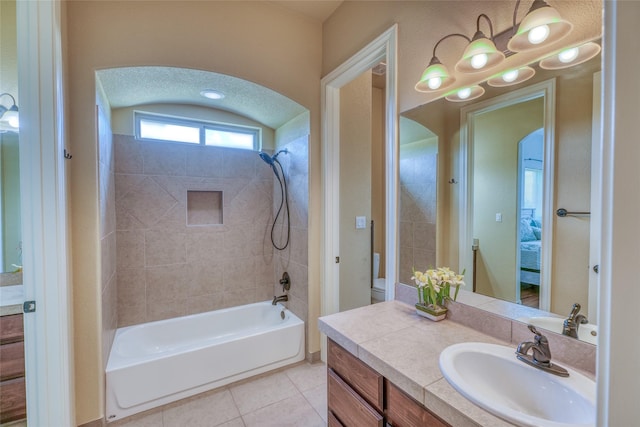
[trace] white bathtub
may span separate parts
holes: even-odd
[[[269,301],[121,328],[117,329],[106,369],[106,419],[112,421],[245,378],[303,360],[304,356],[304,322],[280,304],[273,306]]]

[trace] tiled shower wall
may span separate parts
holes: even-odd
[[[400,283],[411,284],[412,267],[419,270],[435,267],[436,257],[436,192],[437,154],[422,153],[406,158],[401,157],[400,164],[400,269]]]
[[[100,256],[102,316],[102,355],[105,368],[118,323],[116,245],[115,185],[113,136],[110,127],[108,104],[99,101],[97,108],[98,138],[98,160],[99,166],[98,173],[99,195],[100,237]],[[103,108],[107,104],[107,109]]]
[[[289,244],[287,248],[281,251],[276,251],[275,266],[276,277],[280,279],[285,271],[290,275],[291,285],[287,307],[299,317],[305,321],[308,328],[308,211],[308,137],[304,136],[284,146],[288,150],[288,154],[279,156],[287,177],[291,227]],[[285,225],[281,220],[281,215],[276,228],[276,242],[280,247],[286,234]],[[274,188],[274,201],[276,212],[279,205],[280,197],[279,187],[276,181]],[[283,290],[276,279],[273,291],[275,295],[283,295]]]
[[[138,141],[132,136],[114,135],[115,155],[115,183],[117,246],[118,325],[123,326],[272,299],[274,289],[274,254],[269,237],[274,182],[271,169],[252,151],[171,143]],[[187,225],[187,191],[205,191],[222,192],[222,224],[202,225]]]

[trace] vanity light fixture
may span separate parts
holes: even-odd
[[[0,105],[0,134],[9,131],[18,132],[19,126],[19,111],[15,99],[11,94],[7,93],[0,94],[0,98],[6,96],[11,98],[12,104],[9,108],[1,104]]]
[[[477,30],[471,41],[465,50],[461,58],[457,63],[455,67],[456,71],[464,73],[473,73],[483,71],[499,64],[505,59],[505,55],[497,49],[493,41],[493,27],[490,19],[484,14],[480,14],[477,19]],[[491,38],[488,38],[480,29],[480,18],[485,18],[489,25]]]
[[[555,42],[566,36],[574,26],[569,22],[562,19],[556,9],[552,7],[543,0],[535,0],[528,12],[519,25],[514,35],[509,41],[507,47],[511,52],[520,52],[541,47],[543,45]],[[517,0],[513,16],[513,27],[516,28],[516,16],[520,0]]]
[[[457,94],[459,90],[451,91],[451,87],[456,80],[456,76],[436,57],[436,49],[443,40],[455,36],[464,38],[469,43],[453,69],[458,75],[484,72],[502,64],[506,57],[522,51],[540,48],[542,51],[539,57],[545,57],[545,47],[565,37],[573,27],[571,23],[562,19],[558,11],[543,0],[534,0],[529,10],[518,26],[517,21],[517,13],[521,0],[517,0],[515,4],[512,27],[494,36],[492,20],[485,14],[480,14],[476,21],[476,31],[472,39],[460,33],[450,34],[440,39],[434,46],[432,58],[415,87],[417,91],[430,93],[447,89],[452,92],[445,96],[447,100],[462,101],[474,98],[460,98]],[[491,86],[500,87],[520,83],[532,77],[536,72],[530,67],[521,67],[517,69],[502,69],[486,82]],[[569,66],[579,63],[583,55],[580,50],[575,59],[570,55],[576,51],[563,52],[561,61],[565,61]],[[481,18],[487,21],[490,31],[490,37],[486,36],[480,29]],[[542,68],[550,67],[559,68],[550,58],[544,65],[541,63]]]
[[[544,69],[549,70],[554,70],[566,68],[583,63],[595,57],[601,50],[601,46],[593,42],[588,42],[581,45],[563,49],[563,50],[540,61],[539,66]]]
[[[215,100],[219,100],[225,98],[225,94],[219,91],[212,89],[205,89],[200,92],[200,95],[209,99]]]
[[[472,100],[477,98],[481,96],[485,93],[485,89],[482,86],[476,85],[460,89],[459,89],[451,93],[445,97],[448,101],[455,102],[464,102]]]
[[[497,75],[487,80],[487,85],[494,87],[503,87],[518,84],[530,79],[535,75],[535,70],[528,66],[524,66],[519,68],[515,69],[508,70]]]
[[[432,57],[428,66],[423,73],[419,81],[415,87],[416,90],[422,92],[429,92],[444,89],[452,85],[455,81],[455,77],[453,77],[445,65],[440,62],[436,55],[436,49],[441,42],[451,37],[455,36],[464,38],[467,42],[471,43],[472,41],[465,35],[457,33],[453,33],[443,37],[434,45]]]

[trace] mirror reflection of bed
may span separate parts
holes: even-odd
[[[539,308],[541,254],[543,185],[543,164],[544,130],[540,128],[529,134],[518,143],[518,203],[520,215],[518,246],[518,252],[517,256],[519,268],[517,272],[519,278],[516,282],[520,288],[516,290],[516,298],[517,302],[527,306]]]

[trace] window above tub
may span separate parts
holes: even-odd
[[[212,146],[253,150],[258,151],[261,146],[261,136],[262,132],[261,128],[223,123],[201,121],[148,113],[134,112],[136,139],[141,140],[153,141],[176,142]]]

